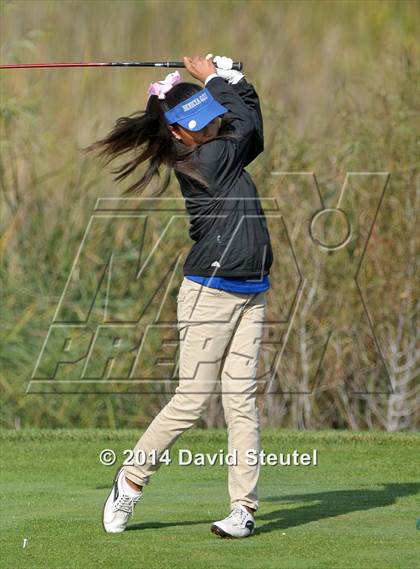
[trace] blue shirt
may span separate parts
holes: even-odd
[[[222,289],[230,292],[251,293],[261,292],[267,290],[270,286],[269,279],[269,275],[265,275],[262,280],[242,278],[224,277],[205,277],[193,275],[185,275],[185,278],[212,288]]]

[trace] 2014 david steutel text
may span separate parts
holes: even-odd
[[[127,466],[163,463],[169,465],[175,462],[181,466],[188,466],[193,465],[197,466],[234,465],[238,465],[238,450],[234,449],[227,453],[222,449],[215,453],[207,453],[193,452],[188,449],[180,449],[176,452],[172,454],[168,448],[160,455],[155,449],[147,453],[142,450],[134,451],[130,449],[123,450],[123,455],[127,457],[123,463],[126,467]],[[302,452],[296,449],[290,452],[284,453],[268,453],[264,450],[248,449],[245,454],[245,459],[248,464],[252,466],[259,464],[263,466],[318,466],[318,453],[317,449],[312,449],[308,452]],[[110,465],[116,463],[116,453],[110,449],[104,449],[99,456],[102,464]],[[102,457],[105,450],[113,455],[114,460],[105,462]]]

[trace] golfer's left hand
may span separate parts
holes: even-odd
[[[210,53],[206,55],[206,58],[212,59],[212,60],[216,66],[216,73],[227,81],[231,84],[237,83],[244,75],[240,71],[232,69],[233,59],[225,56],[214,56]]]

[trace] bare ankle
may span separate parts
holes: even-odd
[[[247,511],[253,515],[254,514],[256,510],[250,507],[246,506],[244,506],[247,510]]]
[[[126,477],[125,478],[125,479],[128,485],[132,488],[137,491],[141,491],[143,487],[135,483]]]

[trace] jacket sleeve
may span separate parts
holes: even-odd
[[[206,87],[217,101],[229,110],[226,116],[230,119],[234,130],[235,138],[224,138],[210,141],[203,144],[199,147],[198,158],[199,162],[198,167],[210,184],[219,187],[230,186],[241,173],[244,167],[262,151],[261,145],[262,125],[259,118],[260,114],[258,98],[253,88],[244,78],[235,86],[228,83],[221,77],[214,77],[208,83]]]
[[[242,99],[247,106],[252,115],[255,127],[253,134],[253,139],[249,149],[246,165],[252,162],[264,149],[263,121],[258,94],[257,94],[253,85],[247,81],[244,76],[238,83],[232,85],[236,92]]]

